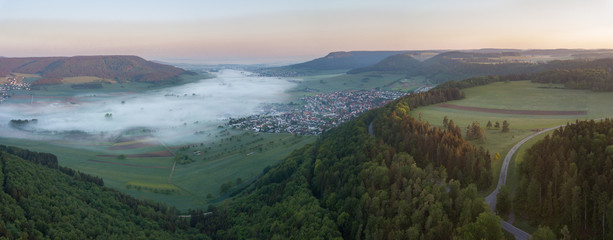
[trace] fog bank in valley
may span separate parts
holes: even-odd
[[[262,104],[278,102],[286,100],[288,95],[284,92],[295,85],[284,79],[279,78],[259,77],[249,76],[245,73],[232,70],[223,70],[218,73],[216,78],[202,80],[194,83],[142,93],[126,94],[115,96],[96,94],[82,94],[76,97],[74,102],[60,101],[29,104],[13,104],[9,103],[0,105],[0,136],[7,136],[33,137],[47,135],[51,132],[83,131],[89,134],[99,134],[112,135],[131,128],[142,127],[154,130],[154,135],[168,141],[179,140],[195,132],[213,128],[223,123],[220,119],[247,115],[256,113]],[[38,119],[38,123],[32,126],[38,133],[31,134],[13,129],[8,125],[11,119]]]

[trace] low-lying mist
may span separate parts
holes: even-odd
[[[218,73],[216,78],[201,80],[197,82],[174,87],[140,93],[116,95],[81,94],[70,101],[53,101],[15,104],[7,103],[0,105],[0,136],[32,138],[54,135],[69,131],[86,133],[90,135],[107,136],[115,135],[127,129],[144,128],[152,130],[154,135],[165,142],[181,141],[198,131],[204,131],[223,124],[221,120],[225,118],[249,115],[257,112],[262,104],[285,101],[288,96],[285,92],[295,84],[281,78],[259,77],[249,76],[242,72],[231,70],[223,70]],[[38,119],[37,124],[24,128],[31,131],[16,130],[8,123],[14,119]]]

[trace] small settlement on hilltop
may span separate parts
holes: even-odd
[[[3,103],[9,96],[9,91],[12,90],[30,90],[30,85],[31,84],[22,82],[23,78],[18,76],[12,75],[10,75],[4,79],[0,79],[0,103]]]
[[[332,128],[351,119],[368,110],[385,105],[385,104],[406,94],[402,92],[388,91],[369,90],[367,91],[339,91],[302,98],[304,105],[284,104],[269,105],[265,109],[267,113],[236,119],[230,119],[229,124],[232,127],[251,130],[258,132],[269,132],[273,133],[286,132],[301,135],[315,135],[320,134],[323,130]]]

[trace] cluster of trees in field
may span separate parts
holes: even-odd
[[[36,124],[38,123],[38,119],[29,119],[31,120],[25,119],[12,119],[11,121],[10,119],[9,126],[10,126],[14,128],[22,130],[26,128],[32,124]]]
[[[449,129],[440,129],[416,120],[408,114],[411,108],[461,98],[463,94],[457,89],[447,89],[406,96],[383,108],[372,111],[325,133],[315,143],[295,151],[276,167],[268,168],[260,179],[249,186],[232,201],[216,207],[211,206],[207,212],[199,210],[192,211],[192,220],[190,224],[215,239],[283,239],[291,237],[309,239],[446,239],[455,237],[469,239],[503,239],[500,219],[491,213],[482,198],[478,196],[477,189],[491,185],[491,173],[487,151],[477,149],[461,137],[460,129],[450,122]],[[449,176],[446,166],[453,166],[439,161],[445,155],[435,156],[438,148],[440,152],[448,151],[457,154],[456,178]],[[480,186],[470,183],[475,178],[482,181]],[[483,177],[474,177],[476,171],[482,171]],[[443,140],[449,147],[436,143]],[[368,132],[371,127],[373,136]]]
[[[465,138],[468,140],[478,140],[483,143],[484,141],[485,143],[485,131],[480,125],[480,123],[475,121],[468,126],[467,126]]]
[[[524,160],[519,167],[520,184],[516,194],[515,203],[515,212],[524,215],[535,222],[548,225],[556,232],[560,232],[565,226],[573,238],[584,239],[613,239],[613,181],[613,127],[613,120],[607,119],[600,121],[583,121],[557,129],[549,136],[532,146],[526,153]]]
[[[178,212],[175,208],[150,201],[136,199],[126,194],[98,185],[94,181],[73,177],[62,173],[53,167],[58,163],[54,155],[34,152],[3,146],[0,152],[0,226],[0,238],[13,239],[174,239],[207,239],[207,236],[190,230],[189,221],[178,217]],[[27,161],[15,154],[28,157]],[[75,176],[81,174],[72,171]],[[68,168],[58,167],[62,170]]]
[[[502,132],[509,132],[510,130],[510,124],[507,120],[503,120],[502,127]],[[488,123],[486,125],[487,128],[489,129],[493,127],[498,129],[499,128],[501,127],[499,120],[498,122],[497,120],[493,126],[491,122],[492,121],[488,121]]]

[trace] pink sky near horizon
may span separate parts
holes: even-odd
[[[609,17],[613,9],[613,4],[603,0],[578,3],[569,0],[532,2],[526,0],[458,1],[446,0],[436,1],[414,0],[351,1],[343,0],[317,1],[279,0],[250,1],[230,0],[225,3],[183,0],[175,3],[160,1],[131,1],[122,5],[121,1],[110,0],[103,3],[98,2],[65,0],[48,2],[34,0],[14,1],[0,0],[0,56],[60,56],[114,54],[129,54],[157,60],[191,60],[209,63],[222,62],[257,63],[296,62],[322,56],[333,51],[368,50],[404,50],[506,48],[532,49],[571,48],[613,48],[613,18]]]

